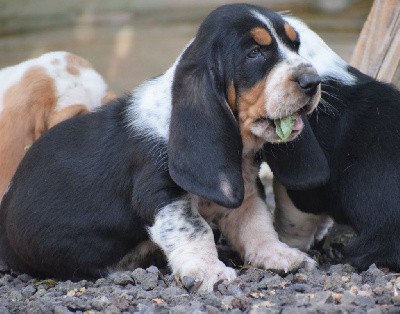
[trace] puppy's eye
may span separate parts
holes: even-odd
[[[259,56],[260,54],[261,56],[261,52],[260,47],[256,47],[252,49],[247,55],[248,58],[253,59]]]

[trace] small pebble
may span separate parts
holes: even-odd
[[[193,277],[188,276],[184,276],[182,279],[182,283],[184,287],[188,290],[189,290],[194,286],[195,282],[195,278]]]
[[[0,314],[9,314],[10,312],[5,306],[1,305],[0,306]]]
[[[298,283],[306,283],[308,279],[308,276],[306,274],[302,273],[296,273],[293,278],[293,282]]]
[[[131,274],[134,280],[134,281],[137,285],[141,285],[144,290],[153,290],[156,286],[157,288],[158,278],[158,271],[154,273],[154,269],[152,269],[152,272],[148,272],[145,270],[140,268],[135,270]]]
[[[27,299],[32,296],[32,295],[36,293],[36,291],[37,291],[35,287],[31,285],[30,285],[26,286],[26,287],[22,289],[21,293],[23,298],[26,299]]]
[[[33,277],[27,274],[22,274],[17,277],[23,282],[26,283],[32,279]]]
[[[100,296],[102,297],[95,297],[91,302],[92,307],[96,310],[101,311],[104,309],[111,303],[109,299],[105,296]]]
[[[296,284],[292,284],[291,287],[294,291],[301,293],[306,293],[310,291],[310,286],[306,284],[298,283],[294,283]]]
[[[118,272],[120,273],[116,273],[109,277],[113,280],[113,281],[115,284],[124,286],[128,284],[134,283],[134,281],[133,279],[128,272]]]
[[[54,309],[54,314],[70,314],[74,312],[69,311],[67,307],[61,306],[55,306]]]
[[[104,314],[120,314],[121,312],[116,306],[112,304],[112,305],[109,306],[105,309]]]
[[[178,287],[169,287],[160,291],[160,297],[165,300],[169,300],[173,299],[177,296],[184,295],[188,295],[188,292]]]
[[[398,296],[393,296],[391,300],[392,300],[393,304],[398,306],[399,304],[400,306],[400,295],[396,295]]]
[[[384,276],[384,272],[377,268],[375,264],[372,264],[369,268],[369,269],[362,273],[363,281],[364,283],[368,283],[371,284],[375,283],[376,278]]]
[[[149,273],[158,274],[159,272],[158,268],[155,266],[151,266],[145,270]]]
[[[327,303],[331,299],[332,293],[329,291],[319,291],[315,293],[312,299],[312,303],[314,304],[321,305]]]

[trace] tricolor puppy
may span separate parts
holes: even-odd
[[[212,12],[201,25],[197,34],[171,68],[162,75],[146,82],[130,95],[92,113],[71,119],[53,128],[32,145],[17,171],[0,207],[1,237],[1,254],[12,268],[39,276],[75,279],[102,276],[143,255],[149,238],[161,247],[176,277],[190,276],[197,279],[200,289],[209,291],[218,280],[235,278],[235,271],[222,263],[218,258],[212,231],[206,220],[217,222],[225,235],[248,262],[258,267],[288,270],[298,267],[303,261],[312,263],[304,253],[280,242],[272,225],[272,217],[257,192],[256,181],[258,170],[256,154],[265,142],[279,142],[272,120],[291,115],[298,117],[290,139],[296,138],[304,126],[299,114],[312,112],[320,98],[320,79],[313,67],[297,54],[299,39],[293,28],[276,13],[250,5],[226,5]]]
[[[309,121],[317,140],[326,156],[330,170],[330,179],[326,184],[316,188],[300,191],[296,188],[276,182],[275,187],[277,205],[276,222],[280,237],[285,243],[303,250],[308,250],[314,241],[322,238],[333,219],[339,223],[346,224],[354,228],[358,235],[345,249],[347,260],[361,270],[368,268],[372,263],[400,271],[400,127],[400,92],[390,85],[377,81],[345,63],[323,42],[321,38],[300,21],[292,17],[283,18],[296,29],[301,41],[299,53],[315,67],[322,78],[322,98],[317,110],[311,116]],[[305,153],[309,144],[300,139],[291,145],[282,148],[274,157],[279,158],[279,154],[290,154],[293,168],[304,169]],[[294,150],[302,151],[302,160],[296,157]]]
[[[0,177],[0,201],[19,163],[25,154],[25,150],[49,128],[66,119],[89,111],[110,99],[112,95],[102,77],[94,70],[89,62],[75,55],[65,52],[51,52],[34,59],[0,70]]]

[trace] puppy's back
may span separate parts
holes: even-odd
[[[101,76],[93,69],[88,61],[75,55],[65,52],[51,52],[34,59],[28,60],[17,65],[0,70],[0,79],[2,83],[0,87],[0,137],[0,200],[26,149],[49,128],[66,119],[92,110],[114,97],[112,92],[108,90],[107,85]]]

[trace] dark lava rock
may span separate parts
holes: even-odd
[[[157,288],[159,273],[154,271],[153,267],[150,272],[140,268],[138,268],[132,272],[132,276],[134,280],[137,285],[141,285],[144,290],[153,290],[156,286]]]

